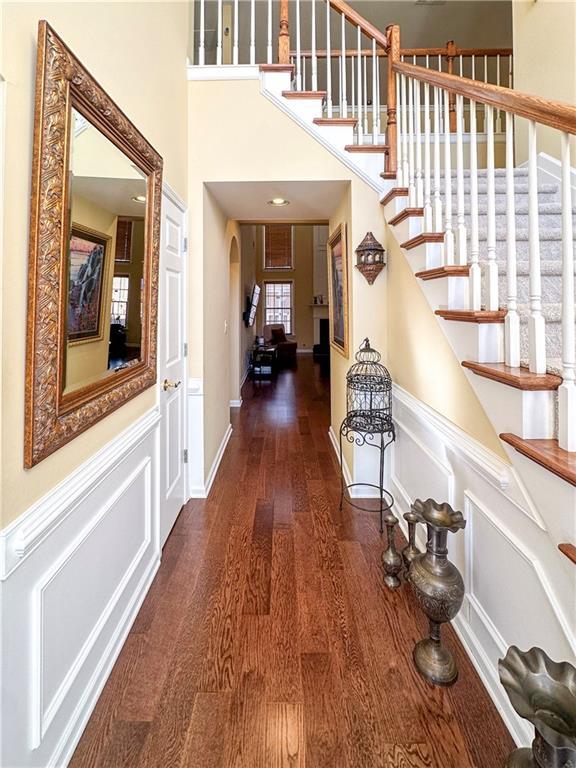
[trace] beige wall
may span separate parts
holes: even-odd
[[[154,389],[144,393],[29,471],[23,470],[24,377],[28,228],[33,126],[35,56],[38,19],[47,19],[89,70],[164,158],[165,179],[182,197],[186,198],[186,95],[185,62],[187,38],[187,4],[174,2],[91,3],[87,2],[27,3],[4,3],[1,8],[0,74],[6,80],[5,161],[5,202],[2,225],[3,246],[2,281],[2,441],[1,524],[6,525],[155,403]]]
[[[506,460],[506,454],[496,433],[485,413],[416,280],[394,237],[391,233],[387,240],[389,244],[387,274],[388,281],[387,304],[388,353],[387,364],[394,381],[413,395],[429,405],[481,443]]]
[[[514,57],[514,80],[516,89],[550,99],[576,104],[576,0],[557,1],[553,0],[513,0]],[[558,131],[541,126],[538,132],[538,150],[560,158],[560,135]],[[517,147],[517,162],[523,162],[527,156],[527,121],[517,118],[516,123]],[[576,153],[576,142],[572,142],[572,149]]]
[[[272,282],[293,281],[293,334],[297,340],[299,349],[307,349],[311,351],[314,341],[313,311],[311,305],[313,298],[313,278],[314,258],[313,225],[295,225],[293,229],[293,270],[265,270],[263,262],[263,240],[264,226],[258,226],[256,236],[256,280],[262,290],[261,302],[258,309],[257,324],[258,333],[262,333],[264,323],[264,300],[265,282]]]

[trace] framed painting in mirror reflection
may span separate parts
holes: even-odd
[[[73,224],[71,230],[69,254],[68,296],[67,319],[67,334],[69,342],[102,338],[102,322],[103,278],[109,257],[110,237]]]

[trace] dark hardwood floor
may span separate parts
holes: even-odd
[[[457,654],[461,679],[447,691],[425,684],[413,667],[410,651],[427,628],[407,585],[393,594],[382,585],[380,557],[383,546],[375,515],[338,507],[339,475],[327,434],[329,423],[329,385],[311,360],[303,358],[297,372],[283,372],[275,385],[245,386],[243,407],[233,415],[234,432],[208,500],[190,502],[183,510],[165,546],[160,569],[70,764],[75,768],[117,768],[121,766],[201,768],[445,768],[499,768],[514,745],[452,630],[444,637]]]

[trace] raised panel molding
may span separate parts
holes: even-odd
[[[25,768],[58,768],[67,764],[128,633],[160,563],[159,524],[159,413],[155,407],[127,429],[34,505],[2,533],[3,563],[1,588],[2,619],[0,643],[2,647],[0,705],[0,764]]]

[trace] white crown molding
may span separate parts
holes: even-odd
[[[5,580],[55,528],[59,526],[87,494],[107,479],[108,474],[114,470],[119,462],[135,449],[158,424],[161,418],[159,409],[155,407],[149,411],[82,464],[62,481],[36,502],[18,518],[0,533],[0,580]]]
[[[380,195],[383,193],[383,187],[365,173],[351,160],[347,157],[345,152],[339,150],[311,127],[311,125],[304,120],[287,106],[283,99],[278,97],[270,91],[264,88],[262,80],[260,90],[262,95],[274,104],[318,142],[328,151],[345,165],[349,169]]]
[[[187,77],[188,81],[223,81],[246,80],[258,80],[260,77],[259,65],[189,65],[187,68]]]
[[[435,410],[415,397],[398,385],[393,384],[393,398],[408,408],[422,422],[438,433],[448,445],[487,480],[501,490],[505,490],[509,486],[512,467],[495,453],[484,446]]]

